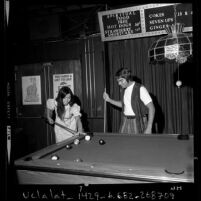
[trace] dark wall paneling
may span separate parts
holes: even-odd
[[[17,113],[18,117],[39,117],[43,115],[45,105],[46,95],[47,97],[45,85],[46,87],[45,78],[45,74],[43,66],[39,63],[34,63],[36,64],[30,64],[18,66],[15,67],[16,77],[16,86],[15,84],[16,90],[16,97]],[[33,75],[38,75],[40,76],[41,84],[41,98],[42,104],[36,105],[23,105],[22,100],[22,77],[25,76],[35,76]]]
[[[60,19],[61,31],[63,37],[67,39],[78,38],[82,37],[83,36],[88,36],[95,33],[99,33],[99,26],[97,12],[99,8],[93,7],[95,8],[90,8],[77,10],[66,12],[60,15]]]
[[[30,37],[31,40],[43,39],[52,38],[56,38],[60,36],[61,35],[60,31],[60,27],[59,16],[57,15],[52,15],[48,16],[32,17],[31,17],[29,21]]]
[[[78,39],[73,41],[67,41],[37,42],[38,43],[31,42],[26,44],[24,43],[20,44],[15,44],[13,47],[13,57],[16,65],[21,64],[36,63],[41,62],[45,62],[61,60],[66,60],[79,59],[80,57],[80,50],[79,43]]]
[[[13,45],[13,49],[12,56],[15,62],[15,65],[26,64],[33,63],[37,63],[43,61],[43,50],[40,45],[35,45],[27,43],[23,43],[21,44],[15,44]]]
[[[95,72],[94,76],[95,82],[96,91],[95,89],[96,95],[95,93],[96,105],[96,117],[103,117],[104,107],[103,92],[106,84],[104,78],[104,60],[103,53],[104,55],[103,44],[98,36],[97,38],[94,38],[94,42],[92,45],[92,46],[94,50],[94,66]]]
[[[92,131],[103,132],[103,115],[104,109],[102,96],[104,88],[104,83],[103,68],[104,64],[103,57],[103,45],[99,37],[95,38],[84,39],[84,43],[79,41],[49,42],[50,43],[36,44],[32,43],[25,45],[15,46],[16,57],[17,63],[15,68],[16,76],[16,89],[17,121],[16,130],[23,130],[17,135],[15,135],[14,143],[14,147],[20,146],[20,141],[24,144],[19,153],[16,153],[16,157],[21,156],[24,154],[40,149],[55,142],[53,127],[45,123],[40,117],[45,115],[46,101],[47,98],[53,98],[53,74],[59,74],[74,73],[74,92],[78,97],[81,104],[83,124],[85,131]],[[22,105],[22,91],[21,76],[40,75],[41,77],[41,81],[42,105]]]
[[[15,82],[16,106],[16,130],[21,130],[21,132],[17,132],[14,137],[12,143],[13,141],[14,150],[16,149],[18,150],[15,157],[22,156],[23,154],[30,153],[37,150],[49,145],[53,143],[53,132],[48,124],[41,118],[45,113],[46,104],[46,100],[48,95],[47,86],[46,79],[47,81],[47,73],[44,67],[41,63],[36,63],[32,64],[28,64],[15,66],[16,81]],[[41,104],[23,105],[22,94],[22,76],[40,76],[41,86]]]
[[[103,45],[101,42],[99,37],[93,37],[86,39],[82,40],[81,45],[81,51],[82,55],[81,57],[82,69],[83,86],[82,88],[84,96],[83,97],[83,103],[86,109],[88,118],[90,119],[91,125],[89,125],[90,129],[94,131],[103,131],[103,121],[98,120],[98,126],[94,126],[94,120],[100,118],[103,120],[104,104],[103,98],[102,97],[104,89],[104,77],[103,72],[104,72],[103,68],[104,64],[103,57]]]
[[[53,98],[53,74],[64,74],[73,73],[74,79],[74,94],[78,96],[79,97],[81,102],[82,102],[82,72],[81,65],[79,60],[67,60],[65,61],[59,61],[51,62],[51,65],[49,69],[50,88],[50,94],[48,98]]]
[[[93,117],[95,118],[88,118],[88,124],[90,133],[91,132],[103,132],[103,122],[104,124],[103,120],[104,122],[103,118],[99,118]]]
[[[47,146],[48,145],[46,133],[46,129],[47,124],[42,120],[39,118],[19,118],[17,122],[17,127],[20,132],[15,132],[15,134],[12,138],[12,150],[13,150],[12,154],[15,159],[38,150],[43,148]]]
[[[44,49],[44,55],[46,59],[57,60],[70,60],[79,59],[80,57],[79,41],[77,40],[73,40],[75,41],[71,41],[55,42],[49,42],[45,43],[43,47]]]
[[[58,61],[46,63],[37,63],[31,64],[19,65],[15,67],[16,77],[16,106],[17,124],[20,121],[24,123],[28,118],[31,123],[34,119],[39,119],[39,121],[43,122],[45,121],[40,118],[45,115],[46,109],[46,100],[49,98],[53,98],[53,74],[64,74],[73,73],[74,83],[74,92],[79,98],[82,104],[82,78],[81,65],[79,60],[67,60],[65,61]],[[42,104],[36,105],[35,104],[29,105],[23,105],[22,96],[22,76],[32,76],[34,75],[39,75],[41,80],[41,98]],[[35,135],[43,135],[42,141],[44,142],[42,144],[50,145],[54,140],[52,135],[53,131],[47,123],[45,129],[39,125],[35,126],[38,130]],[[25,131],[29,133],[29,127],[23,128]],[[38,149],[42,147],[34,147]],[[30,129],[32,128],[30,124]]]

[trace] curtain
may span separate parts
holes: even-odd
[[[176,62],[159,64],[149,64],[148,51],[152,43],[160,37],[148,37],[146,38],[133,39],[108,42],[108,52],[109,62],[107,66],[110,73],[109,77],[110,97],[116,100],[120,99],[121,95],[121,91],[115,79],[115,74],[118,69],[122,67],[126,67],[130,69],[137,82],[140,82],[147,88],[151,95],[156,109],[156,111],[153,128],[153,133],[165,133],[172,134],[189,133],[193,134],[193,96],[192,63],[186,63],[179,66]],[[121,112],[119,109],[109,105],[109,111],[108,124],[110,124],[111,132],[118,132],[121,119]],[[178,79],[182,81],[182,85],[179,89],[175,84]]]

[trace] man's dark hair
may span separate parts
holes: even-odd
[[[131,71],[127,68],[122,68],[118,70],[115,75],[117,78],[117,79],[122,78],[126,79],[126,81],[131,81],[132,79]]]

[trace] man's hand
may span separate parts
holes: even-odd
[[[152,133],[152,129],[149,127],[147,127],[144,132],[144,134],[151,134]]]
[[[108,102],[110,101],[110,99],[109,95],[105,92],[103,94],[103,99]]]

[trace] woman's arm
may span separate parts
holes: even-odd
[[[53,112],[55,109],[55,100],[53,99],[48,99],[46,102],[46,115],[47,119],[50,124],[54,124],[54,120],[52,119],[53,113]]]
[[[53,110],[50,110],[48,107],[47,110],[47,119],[50,124],[54,124],[54,120],[52,118]]]
[[[83,130],[83,126],[81,121],[80,116],[76,116],[75,118],[77,126],[78,132],[85,132]]]

